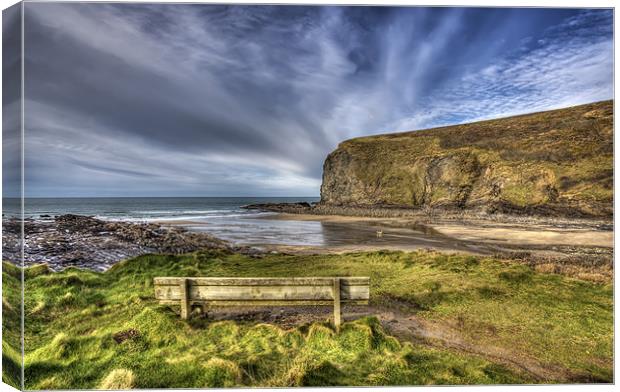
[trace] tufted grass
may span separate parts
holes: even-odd
[[[475,355],[400,341],[387,333],[373,315],[344,324],[338,333],[328,322],[320,321],[286,330],[279,326],[250,321],[181,320],[172,308],[158,305],[153,299],[152,277],[158,276],[339,276],[366,275],[371,276],[371,305],[417,316],[430,325],[447,326],[458,332],[464,341],[479,346],[492,346],[515,351],[519,356],[536,359],[541,365],[563,369],[577,381],[612,382],[613,305],[611,284],[595,284],[558,275],[534,272],[527,266],[483,258],[427,252],[377,252],[334,255],[294,255],[272,254],[257,258],[221,251],[208,251],[182,255],[147,255],[121,262],[103,274],[71,268],[55,274],[40,266],[26,270],[25,388],[30,389],[88,389],[120,384],[140,388],[263,386],[479,384],[536,382],[530,375]],[[2,278],[11,286],[18,280],[6,263]],[[126,336],[121,342],[114,337]],[[567,381],[550,379],[545,382]]]
[[[21,389],[21,336],[20,332],[21,326],[21,270],[13,265],[8,263],[3,263],[2,290],[2,381],[16,388]]]

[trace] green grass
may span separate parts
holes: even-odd
[[[152,277],[159,276],[340,276],[366,275],[371,277],[371,305],[386,307],[419,317],[429,325],[449,327],[458,332],[463,340],[477,346],[492,346],[514,351],[519,357],[535,359],[544,366],[564,369],[575,380],[612,381],[613,304],[611,284],[599,285],[557,275],[536,273],[525,266],[490,259],[425,252],[383,252],[299,256],[271,254],[258,259],[219,250],[178,256],[148,255],[119,263],[103,274],[72,269],[50,274],[43,268],[26,270],[25,384],[27,389],[59,389],[125,386],[138,388],[241,386],[472,384],[533,382],[532,377],[482,357],[400,341],[388,335],[373,316],[344,324],[338,334],[328,323],[321,320],[289,330],[277,326],[245,321],[212,322],[201,317],[184,322],[168,307],[158,305],[153,299]],[[114,334],[123,333],[127,339],[118,344]],[[3,280],[16,279],[4,270]]]
[[[3,288],[2,298],[3,302],[2,313],[2,329],[3,335],[2,340],[2,381],[16,388],[21,388],[21,337],[20,333],[21,325],[21,270],[11,264],[3,263],[3,274],[2,278]]]

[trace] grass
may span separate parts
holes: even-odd
[[[21,389],[21,337],[20,333],[21,325],[21,270],[11,264],[3,263],[3,269],[2,282],[3,286],[2,299],[3,303],[2,310],[2,381],[16,388]]]
[[[335,276],[367,275],[371,277],[371,304],[415,315],[430,325],[454,328],[466,342],[512,350],[522,358],[534,358],[544,366],[564,369],[573,380],[612,382],[613,305],[611,284],[595,284],[557,275],[534,272],[529,267],[485,258],[425,252],[379,252],[332,255],[294,255],[272,254],[257,258],[221,251],[208,251],[182,255],[148,255],[121,262],[104,273],[70,269],[54,274],[41,267],[26,269],[25,388],[30,389],[115,388],[121,386],[140,388],[257,386],[376,385],[527,383],[536,381],[530,375],[480,357],[451,350],[400,341],[386,333],[376,318],[369,317],[345,323],[338,333],[324,320],[287,330],[274,325],[245,321],[212,321],[200,317],[184,322],[171,308],[158,305],[153,299],[152,277],[161,276]],[[15,279],[8,264],[4,265],[3,280],[13,286]]]

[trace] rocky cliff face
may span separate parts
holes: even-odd
[[[328,156],[324,164],[323,182],[321,188],[321,203],[327,205],[368,206],[386,206],[416,208],[476,209],[491,213],[495,212],[577,216],[611,217],[613,213],[613,100],[564,109],[441,128],[352,139],[344,142]]]

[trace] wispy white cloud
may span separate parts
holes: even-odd
[[[611,12],[602,10],[565,13],[529,10],[530,25],[514,22],[518,16],[510,10],[334,7],[257,7],[192,5],[62,4],[28,3],[26,9],[27,132],[30,193],[40,196],[47,194],[230,195],[242,193],[259,195],[318,194],[323,159],[341,140],[362,135],[420,128],[578,104],[611,97],[612,61]]]
[[[410,130],[433,126],[475,121],[559,108],[613,98],[613,46],[610,13],[604,15],[591,11],[581,13],[547,30],[534,48],[521,48],[496,59],[492,64],[465,74],[461,78],[447,85],[429,97],[429,103],[406,118],[396,121],[392,127],[402,130]]]

